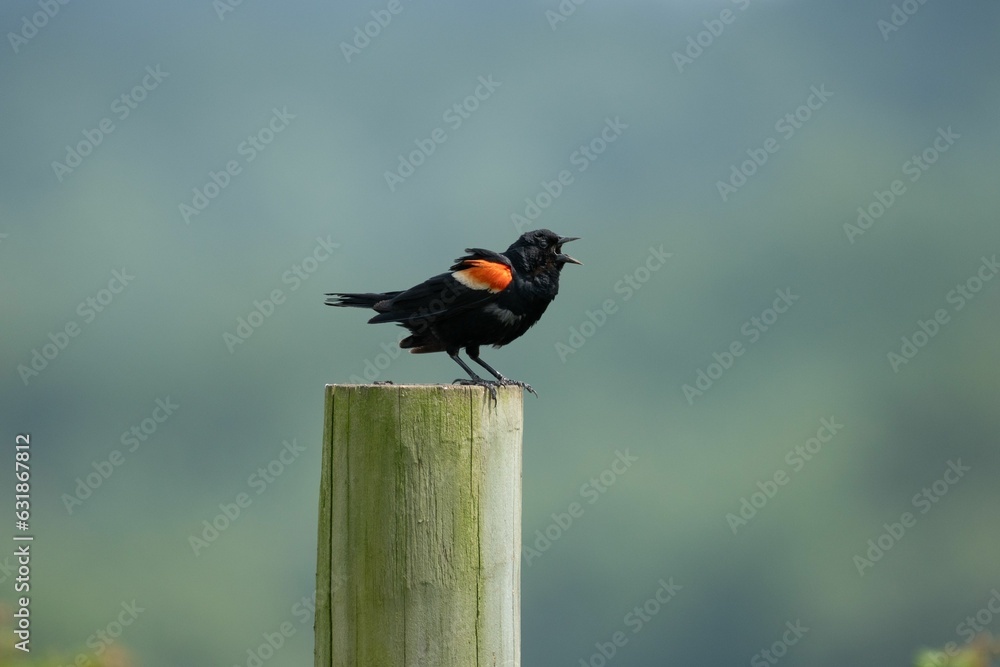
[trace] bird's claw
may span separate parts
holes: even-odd
[[[498,382],[500,385],[509,386],[516,386],[520,387],[534,395],[538,397],[537,392],[527,383],[522,381],[507,379],[509,378],[504,378]]]
[[[453,384],[485,387],[489,392],[494,404],[497,402],[497,395],[496,388],[499,386],[517,386],[529,392],[537,397],[537,393],[529,384],[525,382],[503,377],[496,381],[483,379],[457,378]]]
[[[494,381],[482,379],[458,378],[452,383],[455,384],[470,386],[480,386],[485,388],[489,391],[493,404],[496,405],[497,401],[497,393],[496,388],[500,384]]]

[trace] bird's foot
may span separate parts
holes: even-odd
[[[503,386],[516,386],[520,387],[534,395],[538,398],[538,395],[532,387],[527,383],[522,381],[514,380],[505,377],[499,380],[499,384]]]
[[[458,378],[452,383],[455,384],[470,386],[481,386],[487,389],[495,406],[497,402],[497,395],[496,388],[500,383],[494,381],[481,378],[474,379],[466,378]]]
[[[385,380],[383,381],[374,381],[373,384],[376,385],[394,385],[393,381],[389,380]]]

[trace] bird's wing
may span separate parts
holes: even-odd
[[[391,322],[409,322],[447,317],[470,309],[495,299],[497,295],[509,286],[513,278],[513,270],[509,261],[505,256],[484,249],[473,248],[465,250],[469,254],[455,260],[450,272],[437,275],[409,289],[378,305],[379,314],[371,319],[370,323]]]
[[[455,260],[451,268],[453,277],[461,283],[474,290],[485,290],[494,294],[506,289],[513,278],[513,270],[509,259],[504,255],[480,248],[466,248],[468,254]]]

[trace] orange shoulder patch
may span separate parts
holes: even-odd
[[[482,259],[470,259],[463,263],[469,267],[452,273],[453,277],[466,287],[478,290],[487,290],[491,292],[499,292],[506,288],[512,280],[512,271],[510,267],[500,263]]]

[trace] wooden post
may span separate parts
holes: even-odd
[[[520,666],[520,613],[522,389],[510,386],[498,388],[496,406],[483,387],[448,385],[327,385],[319,519],[315,667],[489,667]]]

